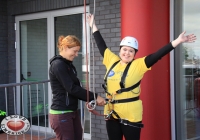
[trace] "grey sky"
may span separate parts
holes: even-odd
[[[184,0],[183,7],[183,30],[187,31],[186,32],[186,34],[194,33],[197,37],[197,41],[195,43],[187,44],[183,45],[189,47],[189,51],[190,50],[192,49],[195,54],[195,55],[200,57],[200,0]],[[194,56],[189,56],[190,58]]]

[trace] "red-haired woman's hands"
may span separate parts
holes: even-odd
[[[97,105],[102,106],[106,104],[106,102],[104,98],[100,96],[98,96],[96,102],[97,100]]]

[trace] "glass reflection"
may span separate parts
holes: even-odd
[[[185,105],[184,103],[185,109],[185,127],[186,125],[185,132],[187,140],[191,140],[189,139],[195,140],[200,139],[200,25],[200,9],[199,11],[200,1],[198,0],[184,0],[183,3],[183,25],[182,25],[184,30],[187,31],[187,34],[193,33],[197,36],[197,40],[195,43],[189,44],[184,44],[183,47],[183,57],[184,59],[183,64],[185,83]]]

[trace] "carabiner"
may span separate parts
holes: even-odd
[[[88,110],[94,110],[96,106],[96,102],[97,101],[93,100],[89,102],[86,106]]]
[[[111,114],[112,116],[113,110],[104,118],[106,119],[110,119]]]

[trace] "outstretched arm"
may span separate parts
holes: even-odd
[[[90,14],[87,16],[87,21],[92,30],[94,37],[96,43],[101,55],[104,57],[104,53],[107,48],[106,44],[99,31],[98,30],[98,29],[95,23],[94,16]]]
[[[193,34],[192,34],[185,36],[186,31],[185,33],[185,31],[181,33],[178,38],[173,41],[160,49],[156,52],[147,56],[145,59],[145,63],[147,67],[148,68],[152,66],[160,59],[167,54],[176,47],[180,44],[183,43],[191,43],[195,41],[196,40],[196,36]]]

